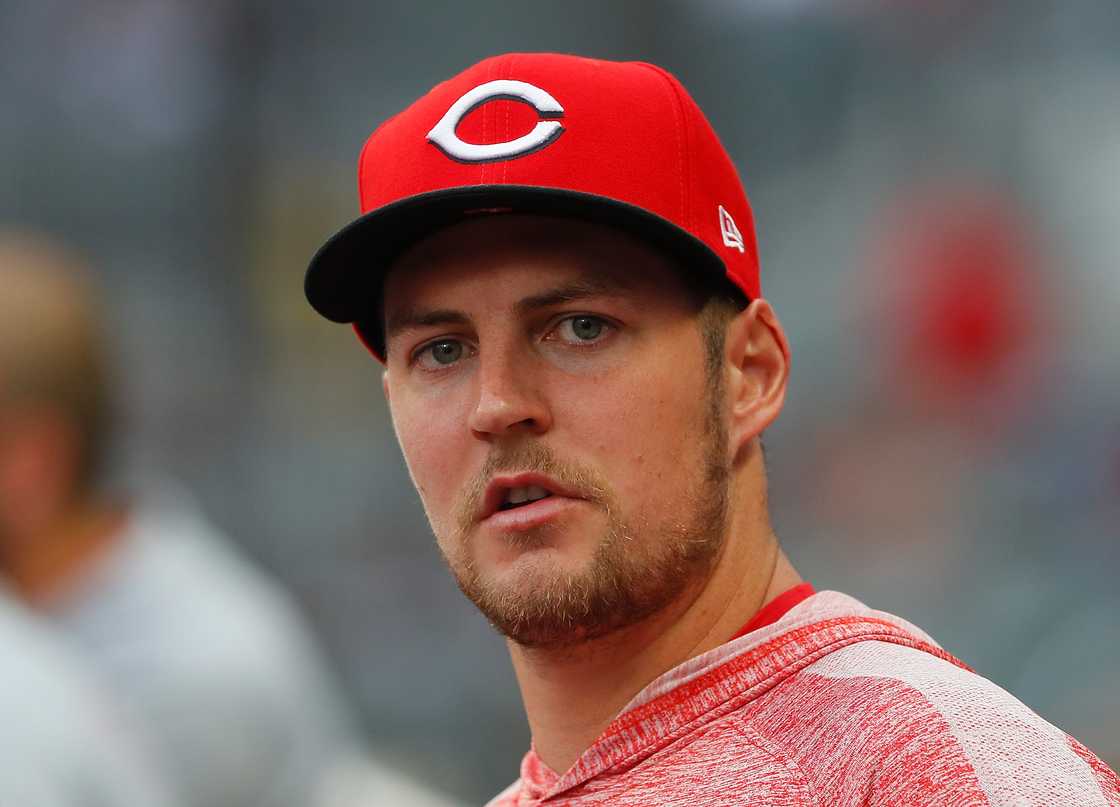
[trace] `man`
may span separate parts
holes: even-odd
[[[175,803],[152,765],[139,738],[81,663],[54,640],[48,629],[11,599],[6,589],[0,585],[0,708],[0,804],[24,807],[84,807],[91,804],[106,807],[172,807]]]
[[[194,807],[307,807],[354,751],[342,706],[313,641],[290,596],[241,557],[183,496],[166,486],[120,497],[105,484],[105,454],[109,447],[112,406],[105,335],[94,294],[81,261],[44,239],[8,234],[0,236],[0,518],[0,572],[7,583],[101,679],[144,735],[153,760],[185,806]]]
[[[350,323],[385,368],[384,388],[402,451],[441,549],[462,590],[506,637],[534,738],[518,780],[492,804],[1013,805],[1118,804],[1120,782],[1092,753],[939,648],[921,629],[835,592],[814,592],[783,554],[768,521],[762,434],[781,412],[790,368],[787,338],[760,288],[752,215],[733,166],[698,107],[674,78],[656,66],[544,54],[512,54],[486,60],[438,87],[373,132],[359,160],[362,217],[335,236],[314,256],[305,287],[313,307],[332,320]]]

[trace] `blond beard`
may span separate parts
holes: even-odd
[[[457,525],[448,541],[439,542],[460,588],[501,634],[525,647],[561,647],[597,638],[642,621],[675,602],[690,585],[708,578],[725,538],[730,474],[726,457],[727,436],[719,413],[712,409],[706,419],[699,460],[678,504],[681,517],[665,524],[625,521],[609,487],[589,471],[560,461],[548,447],[531,441],[493,451],[457,508]],[[470,551],[470,535],[487,480],[500,471],[533,471],[548,475],[605,513],[607,525],[586,568],[576,573],[541,572],[533,570],[504,585],[482,577]],[[547,544],[552,525],[511,537],[511,543],[528,548]]]

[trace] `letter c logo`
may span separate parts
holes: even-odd
[[[513,80],[495,80],[475,87],[457,100],[427,135],[427,139],[452,159],[467,163],[493,162],[518,158],[544,148],[557,139],[564,131],[563,125],[557,120],[540,120],[529,133],[509,141],[490,144],[475,144],[466,142],[459,138],[456,129],[464,117],[475,108],[493,100],[504,99],[524,102],[533,107],[540,116],[561,117],[564,113],[563,108],[549,93],[531,84]]]

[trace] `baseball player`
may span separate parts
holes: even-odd
[[[516,780],[492,805],[1100,805],[1120,805],[1120,781],[1093,753],[942,649],[920,628],[838,592],[813,590],[784,555],[769,522],[762,434],[781,412],[791,365],[787,338],[761,288],[752,214],[734,167],[702,112],[677,80],[659,67],[547,54],[511,54],[485,60],[438,86],[371,134],[358,163],[362,216],[330,239],[313,258],[305,281],[308,300],[325,318],[350,324],[385,369],[383,383],[400,446],[437,541],[462,591],[506,637],[534,740]]]

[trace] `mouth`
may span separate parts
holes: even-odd
[[[503,513],[531,507],[542,500],[554,499],[583,499],[584,497],[569,489],[547,476],[535,473],[521,473],[494,477],[487,487],[478,516],[478,521],[483,521],[499,513]]]
[[[498,506],[498,512],[515,509],[554,495],[550,491],[543,487],[536,485],[507,488],[502,501]]]

